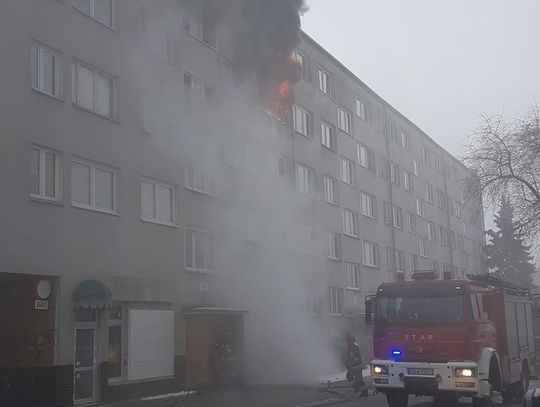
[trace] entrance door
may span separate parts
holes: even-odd
[[[74,382],[74,399],[75,403],[80,404],[95,401],[96,363],[96,327],[82,327],[80,328],[75,328],[75,349]]]

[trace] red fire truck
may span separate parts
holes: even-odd
[[[371,366],[373,384],[377,391],[385,393],[390,407],[407,407],[409,394],[434,396],[441,402],[456,400],[460,396],[473,397],[473,406],[485,406],[503,399],[515,398],[521,400],[529,384],[529,379],[534,373],[535,360],[532,303],[529,293],[521,288],[487,276],[472,276],[467,280],[437,280],[434,272],[414,272],[411,281],[406,281],[381,284],[375,297],[366,297],[366,322],[374,323],[373,332],[374,359]]]

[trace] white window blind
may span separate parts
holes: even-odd
[[[116,180],[117,174],[115,169],[99,164],[93,162],[77,159],[72,162],[72,175],[71,179],[72,199],[72,205],[106,212],[116,212]]]
[[[90,205],[90,178],[91,168],[89,165],[82,163],[74,162],[72,166],[72,182],[71,186],[72,192],[72,201],[79,204]]]
[[[170,224],[175,224],[175,188],[171,185],[158,181],[147,179],[141,180],[141,216],[143,220],[172,225]]]

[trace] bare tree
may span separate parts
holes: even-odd
[[[488,117],[484,116],[482,125],[473,135],[471,143],[467,146],[464,159],[466,164],[476,171],[476,178],[471,180],[473,184],[478,184],[487,204],[494,207],[500,203],[503,197],[507,198],[514,209],[515,220],[519,228],[529,237],[537,236],[540,232],[540,114],[538,106],[534,104],[523,118],[510,118],[499,115]]]

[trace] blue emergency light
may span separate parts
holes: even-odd
[[[401,350],[397,349],[393,349],[391,352],[392,356],[398,357],[401,356],[402,353]]]

